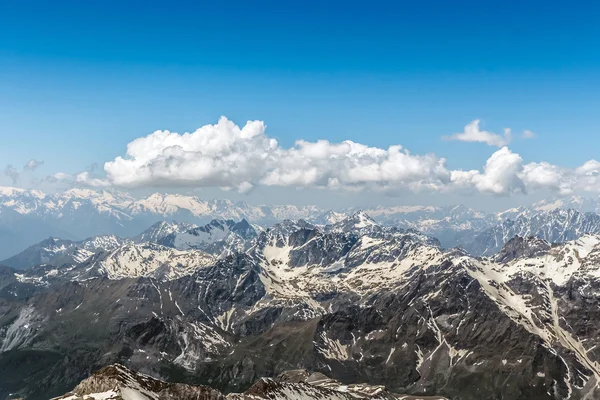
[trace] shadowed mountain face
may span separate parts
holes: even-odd
[[[405,393],[417,396],[442,396],[454,399],[582,399],[599,397],[600,355],[596,350],[599,335],[600,241],[599,236],[585,235],[575,241],[553,245],[536,238],[514,238],[493,258],[474,258],[459,250],[442,250],[437,241],[416,231],[383,227],[360,212],[326,226],[316,226],[305,221],[287,221],[245,238],[236,232],[243,246],[207,254],[211,247],[184,250],[153,243],[125,243],[112,250],[99,251],[86,260],[57,266],[44,265],[21,271],[0,269],[0,399],[12,392],[30,399],[45,399],[68,392],[98,368],[119,362],[139,372],[172,382],[208,386],[223,393],[247,391],[263,377],[277,377],[285,371],[303,369],[347,383],[364,382],[371,386],[384,385],[389,393]]]
[[[113,250],[131,241],[112,235],[104,235],[90,238],[80,241],[74,241],[51,237],[31,246],[19,253],[1,262],[3,264],[18,269],[24,269],[42,264],[47,264],[60,266],[66,264],[74,264],[83,262],[98,252],[109,251]]]
[[[234,251],[243,251],[257,235],[256,231],[245,219],[237,223],[230,220],[213,220],[209,224],[199,227],[184,223],[170,222],[158,222],[138,235],[130,239],[122,238],[112,235],[106,235],[91,237],[81,241],[64,240],[52,237],[42,241],[5,260],[0,263],[18,269],[25,269],[43,264],[57,266],[81,264],[85,262],[96,262],[100,259],[113,258],[123,263],[134,264],[136,259],[142,262],[146,248],[153,247],[153,255],[160,251],[160,245],[164,245],[161,253],[172,253],[181,255],[183,253],[168,249],[183,250],[203,250],[217,256],[224,256]],[[122,259],[123,255],[130,256],[126,261]],[[138,255],[129,254],[133,252]]]

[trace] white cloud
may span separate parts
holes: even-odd
[[[249,121],[242,129],[224,117],[215,125],[206,125],[191,133],[180,134],[167,131],[157,131],[145,137],[139,138],[128,144],[126,158],[118,157],[113,161],[105,163],[104,169],[110,183],[119,186],[128,187],[151,186],[182,186],[238,188],[245,192],[255,182],[263,176],[281,156],[282,151],[275,140],[267,137],[264,133],[266,127],[261,121]]]
[[[436,182],[449,182],[449,173],[445,167],[445,160],[432,155],[420,156],[412,155],[400,146],[391,146],[386,150],[367,146],[349,141],[333,144],[327,141],[310,142],[298,141],[294,147],[282,151],[281,156],[268,170],[261,182],[266,185],[316,187],[336,189],[340,188],[381,186],[394,185],[407,186],[411,184],[419,184],[431,181]]]
[[[600,162],[593,160],[589,160],[579,167],[575,169],[571,175],[571,180],[573,187],[572,191],[579,191],[592,192],[596,193],[600,192]]]
[[[506,146],[495,152],[487,161],[482,172],[476,170],[466,171],[452,171],[452,180],[457,187],[475,189],[480,192],[498,195],[507,195],[516,192],[526,193],[526,189],[525,185],[520,175],[523,170],[522,159],[519,155],[511,152]]]
[[[522,138],[525,139],[532,139],[537,137],[537,134],[529,130],[525,130],[522,135]]]
[[[549,190],[564,194],[580,191],[600,192],[600,162],[591,160],[574,169],[564,168],[545,162],[523,163],[522,157],[503,146],[490,156],[481,170],[448,170],[446,160],[433,154],[419,155],[412,154],[398,144],[385,149],[348,141],[333,143],[323,139],[313,142],[299,140],[290,148],[281,147],[276,140],[266,135],[266,125],[260,121],[249,121],[241,128],[223,116],[216,125],[205,125],[192,133],[179,134],[167,131],[157,131],[147,136],[136,139],[128,144],[126,154],[104,164],[105,178],[100,178],[90,170],[74,175],[58,173],[47,179],[56,182],[96,187],[114,186],[131,188],[140,187],[214,187],[246,193],[259,186],[314,188],[349,191],[374,190],[394,194],[423,191],[436,192],[474,192],[503,196],[540,190]],[[510,139],[508,130],[503,137],[479,130],[477,120],[465,127],[465,133],[470,137],[496,144]]]
[[[23,169],[32,171],[44,164],[44,161],[34,159],[30,159],[24,166]]]
[[[106,187],[111,185],[110,182],[105,179],[98,178],[91,176],[90,172],[86,171],[77,174],[71,178],[75,184],[80,184],[93,187]],[[63,178],[68,178],[68,175]]]
[[[600,175],[600,162],[599,162],[595,160],[589,160],[575,170],[575,173],[580,176],[594,177]]]
[[[549,189],[558,191],[566,194],[570,191],[568,183],[565,179],[567,171],[557,166],[544,162],[536,163],[535,161],[524,166],[522,177],[525,184],[528,188],[535,189]]]
[[[56,173],[51,177],[59,181],[62,181],[69,180],[73,178],[72,175],[64,173],[58,172],[60,173]]]
[[[590,160],[575,169],[566,168],[558,166],[546,162],[534,163],[530,163],[524,166],[523,180],[528,188],[535,189],[549,189],[557,192],[561,194],[571,194],[583,192],[600,193],[600,162],[594,160]]]
[[[447,140],[454,140],[466,142],[477,142],[484,143],[491,146],[501,147],[505,146],[511,142],[512,138],[511,130],[507,128],[504,131],[504,136],[500,135],[484,130],[480,130],[480,120],[475,120],[465,126],[465,127],[463,132],[444,137]]]
[[[46,182],[53,183],[72,182],[74,178],[73,175],[65,173],[59,172],[52,175],[47,176],[45,179]]]
[[[216,125],[206,125],[191,133],[180,134],[167,131],[157,131],[145,137],[134,140],[127,147],[127,155],[105,164],[106,182],[94,182],[95,186],[109,184],[125,187],[156,186],[174,186],[219,187],[247,192],[257,185],[346,189],[372,187],[442,184],[449,181],[450,175],[445,166],[445,160],[432,155],[419,156],[411,154],[400,146],[392,146],[386,150],[348,141],[334,143],[324,140],[313,142],[298,140],[292,148],[282,148],[276,140],[265,135],[266,125],[260,121],[249,121],[242,129],[223,116]],[[81,183],[86,183],[86,177],[82,175]]]

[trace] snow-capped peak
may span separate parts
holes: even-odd
[[[353,214],[350,218],[351,219],[355,221],[357,221],[355,225],[356,228],[362,228],[370,226],[378,225],[377,222],[368,215],[365,212],[361,210]]]
[[[330,210],[325,213],[314,219],[314,223],[322,225],[330,225],[338,223],[349,217],[349,215],[345,213],[332,210]]]
[[[536,211],[551,211],[557,209],[573,209],[582,212],[600,212],[600,198],[591,198],[574,195],[569,197],[564,197],[556,199],[542,200],[535,203],[530,207]]]
[[[163,278],[169,280],[191,274],[199,268],[214,263],[214,257],[204,252],[195,250],[183,251],[153,243],[129,244],[119,247],[109,253],[103,253],[89,261],[92,267],[97,267],[97,271],[111,279],[118,279],[132,277],[150,277]]]
[[[136,236],[134,240],[139,243],[146,242],[150,242],[159,243],[168,236],[174,233],[179,233],[188,231],[197,227],[196,225],[187,223],[181,223],[174,221],[170,222],[166,221],[159,221],[151,226],[151,227],[143,231],[140,235]]]
[[[0,196],[7,197],[23,196],[32,197],[39,199],[45,198],[47,196],[43,192],[36,190],[26,189],[11,187],[0,187]]]
[[[237,223],[231,220],[213,220],[208,224],[183,231],[174,231],[157,242],[180,250],[195,249],[205,250],[209,247],[221,242],[226,243],[225,247],[239,248],[240,249],[244,247],[244,242],[255,237],[256,233],[255,229],[244,219]]]
[[[349,216],[331,225],[326,226],[326,229],[332,231],[340,231],[347,232],[359,229],[367,229],[375,227],[380,225],[368,215],[364,211],[360,210]]]

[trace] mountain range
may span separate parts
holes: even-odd
[[[292,219],[305,218],[310,215],[319,215],[322,211],[313,206],[299,207],[289,205],[279,206],[251,206],[245,203],[234,203],[228,200],[216,200],[204,201],[196,197],[170,194],[155,194],[138,200],[124,193],[113,191],[97,191],[85,189],[72,189],[58,194],[48,194],[38,191],[2,187],[0,191],[0,258],[6,258],[34,243],[49,237],[57,237],[77,241],[94,236],[110,234],[122,237],[132,237],[137,235],[153,223],[166,220],[176,220],[184,224],[188,223],[196,225],[204,224],[214,219],[233,219],[237,221],[243,219],[263,225],[269,225],[288,218]]]
[[[183,232],[195,227],[204,225],[215,219],[220,220],[247,221],[255,231],[287,219],[292,220],[302,219],[316,225],[334,224],[355,213],[357,209],[326,210],[316,206],[268,205],[255,206],[242,202],[235,203],[228,200],[203,200],[193,196],[155,193],[139,200],[123,192],[103,190],[71,189],[61,193],[49,194],[34,190],[0,187],[0,259],[5,259],[34,244],[51,237],[78,242],[91,237],[107,235],[139,241],[157,241],[151,237],[138,237],[149,225],[177,221],[175,225],[168,223],[164,228]],[[437,238],[445,248],[461,247],[476,255],[492,254],[514,235],[536,235],[552,242],[575,239],[579,234],[587,232],[598,233],[600,228],[593,217],[585,216],[600,209],[600,201],[574,196],[557,200],[540,202],[530,206],[507,210],[499,213],[487,213],[460,206],[435,207],[431,206],[402,206],[365,208],[364,212],[379,223],[404,229],[414,229]],[[570,218],[556,214],[556,210],[573,210]],[[554,226],[550,230],[545,225]],[[572,225],[562,226],[565,222]]]
[[[248,223],[219,220],[200,227],[153,226],[151,230],[165,232],[153,242],[128,240],[110,249],[96,250],[85,260],[72,257],[19,270],[9,267],[0,268],[0,398],[11,394],[35,400],[66,394],[97,369],[116,363],[167,382],[207,386],[222,393],[245,393],[264,377],[277,377],[289,370],[307,370],[341,382],[385,386],[387,392],[418,396],[440,396],[452,399],[591,399],[600,397],[599,329],[600,237],[589,233],[559,244],[535,236],[510,238],[496,254],[476,258],[463,249],[445,249],[438,240],[416,230],[385,226],[361,211],[324,225],[301,220],[287,220],[259,230]]]

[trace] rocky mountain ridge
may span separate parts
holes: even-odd
[[[316,225],[329,225],[340,221],[355,213],[357,209],[325,210],[315,206],[267,205],[256,206],[241,202],[236,203],[226,200],[203,200],[194,196],[156,193],[141,199],[137,199],[125,193],[105,190],[71,189],[61,193],[47,194],[39,191],[0,187],[0,259],[8,257],[32,244],[51,237],[59,237],[65,240],[78,241],[88,237],[110,234],[115,236],[131,238],[138,242],[146,241],[159,242],[157,237],[137,237],[141,231],[154,224],[158,234],[163,236],[159,228],[164,221],[176,220],[178,227],[170,223],[162,228],[174,229],[171,233],[182,233],[196,226],[201,226],[215,219],[220,220],[248,221],[256,231],[258,226],[267,227],[287,219],[295,220],[303,219]],[[430,206],[399,206],[366,208],[364,212],[379,223],[404,229],[414,229],[437,238],[445,248],[464,247],[475,255],[490,254],[499,249],[505,241],[516,235],[538,234],[550,241],[576,238],[569,234],[552,234],[539,229],[525,227],[516,229],[501,225],[523,220],[523,225],[534,224],[558,209],[571,209],[581,213],[600,210],[600,201],[573,196],[553,201],[538,202],[530,206],[507,210],[499,213],[486,213],[459,206],[436,207]],[[472,239],[478,235],[477,243]]]
[[[460,245],[473,255],[491,255],[496,253],[509,241],[516,236],[525,237],[534,236],[545,240],[551,243],[558,243],[577,239],[586,234],[600,234],[600,215],[593,213],[583,213],[573,209],[554,209],[546,211],[541,211],[534,213],[522,213],[514,219],[508,219],[491,228],[475,234],[469,239],[464,239]]]
[[[143,269],[142,265],[151,254],[153,260],[162,259],[162,263],[167,263],[167,259],[172,256],[176,259],[175,254],[184,254],[183,250],[202,250],[212,255],[222,257],[234,251],[243,251],[257,235],[256,229],[244,220],[237,223],[231,220],[214,220],[202,227],[184,223],[162,221],[155,224],[140,234],[132,238],[122,238],[111,235],[105,235],[89,238],[82,241],[73,241],[56,238],[49,238],[40,242],[5,260],[0,263],[18,269],[25,269],[43,264],[58,266],[83,264],[84,262],[97,263],[101,260],[112,257],[120,258],[127,254],[127,263]],[[166,259],[158,254],[170,254]]]
[[[460,250],[444,250],[436,240],[415,231],[382,226],[361,213],[323,227],[304,221],[285,221],[258,233],[246,250],[190,265],[185,274],[153,274],[132,270],[129,263],[111,264],[118,273],[106,274],[100,263],[75,265],[72,269],[44,266],[20,272],[5,268],[0,273],[0,395],[18,393],[32,399],[68,392],[94,369],[117,362],[149,375],[183,383],[208,385],[222,392],[244,392],[262,377],[275,377],[287,370],[304,369],[322,373],[340,381],[384,385],[392,392],[422,396],[437,395],[459,399],[587,399],[598,397],[599,355],[596,349],[600,328],[594,321],[600,320],[599,273],[600,236],[586,235],[577,240],[553,245],[536,238],[514,238],[494,257],[475,258]],[[141,258],[149,262],[159,256],[146,254]],[[171,250],[207,254],[199,250]]]
[[[71,392],[51,400],[113,399],[159,400],[163,399],[196,400],[258,400],[262,399],[295,400],[407,400],[413,398],[410,396],[389,394],[383,386],[372,386],[364,384],[355,384],[345,385],[322,374],[316,373],[312,374],[305,370],[287,371],[274,378],[261,378],[243,393],[236,393],[224,394],[207,386],[196,386],[166,382],[132,371],[121,364],[115,364],[103,368],[81,382]],[[429,400],[444,400],[440,396]]]
[[[66,264],[78,264],[84,262],[98,252],[109,251],[113,250],[121,246],[132,242],[131,240],[118,237],[114,235],[102,235],[79,241],[74,241],[52,237],[42,241],[7,259],[0,262],[1,264],[13,267],[17,269],[25,269],[36,265],[45,264],[60,266]]]

